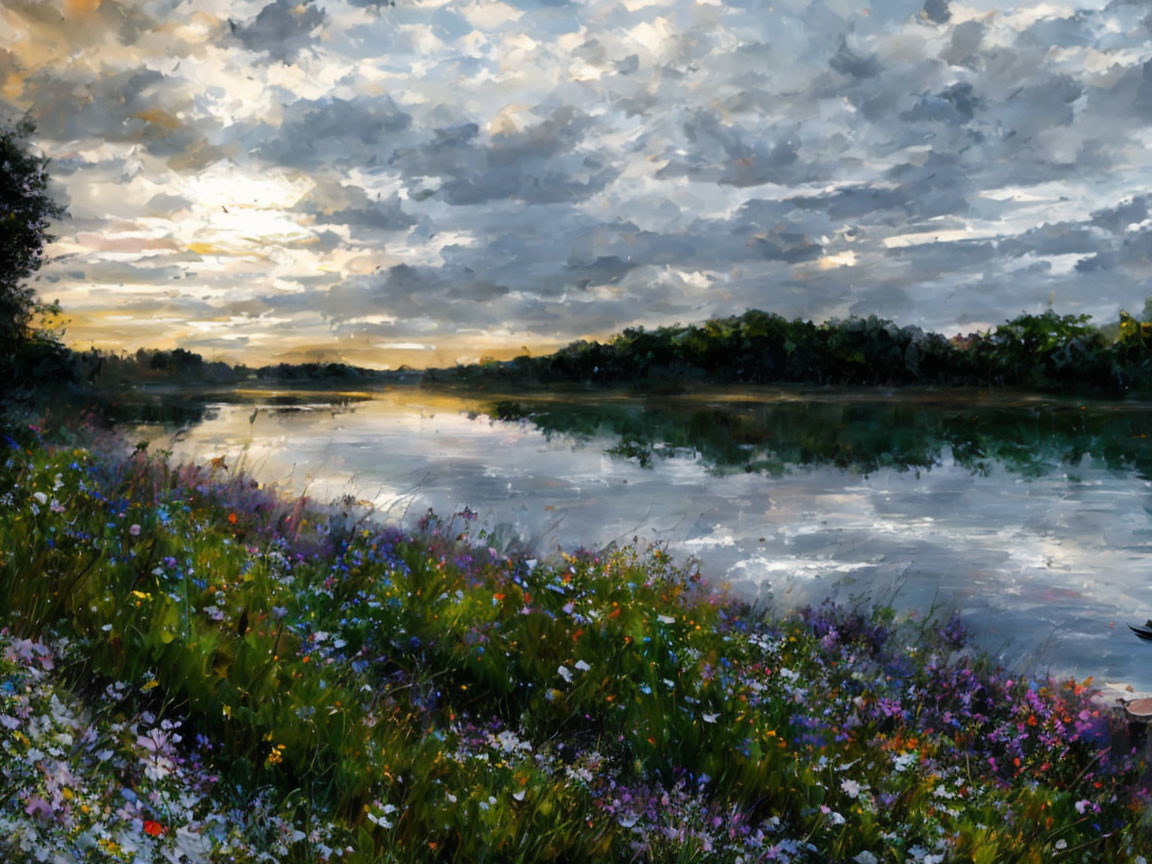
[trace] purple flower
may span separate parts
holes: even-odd
[[[25,808],[26,814],[36,817],[46,822],[52,819],[54,814],[51,807],[45,800],[38,796],[30,799]]]

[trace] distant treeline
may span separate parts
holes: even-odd
[[[390,381],[415,374],[408,371],[379,371],[336,362],[283,363],[259,367],[231,364],[221,361],[207,361],[200,354],[181,348],[169,350],[140,349],[133,353],[93,350],[75,351],[45,340],[40,351],[26,350],[6,370],[17,383],[32,385],[69,382],[108,386],[156,383],[211,385],[233,385],[248,382],[321,383],[372,383]]]
[[[855,385],[878,386],[929,385],[1007,386],[1048,390],[1071,390],[1118,395],[1134,390],[1152,390],[1152,324],[1123,312],[1119,322],[1102,327],[1091,324],[1089,315],[1024,314],[988,331],[950,338],[873,316],[830,321],[820,324],[750,309],[740,316],[714,319],[695,325],[627,329],[607,342],[577,341],[549,355],[429,371],[425,377],[433,381],[512,385],[574,383],[597,386],[627,385],[649,390],[676,389],[692,383]]]
[[[53,341],[30,342],[20,356],[2,365],[10,387],[38,387],[50,382],[113,387],[146,383],[233,385],[247,382],[292,385],[364,385],[409,382],[460,384],[491,388],[575,384],[591,387],[627,387],[652,391],[677,390],[692,384],[800,384],[854,386],[1003,386],[1112,395],[1152,390],[1152,301],[1139,319],[1121,312],[1120,321],[1097,327],[1088,315],[1023,314],[990,330],[952,338],[873,316],[833,320],[820,324],[755,310],[698,324],[626,329],[607,342],[576,341],[550,355],[483,362],[444,369],[379,371],[337,362],[283,363],[253,368],[209,360],[182,348],[121,353],[69,350]]]

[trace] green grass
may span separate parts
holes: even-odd
[[[11,860],[34,860],[44,848],[77,860],[294,861],[1011,861],[1133,861],[1149,845],[1147,771],[1139,741],[1078,682],[1016,677],[970,649],[959,620],[906,622],[887,610],[860,611],[829,604],[784,616],[727,595],[657,548],[584,551],[542,562],[502,554],[471,529],[471,513],[425,518],[413,533],[277,494],[217,464],[176,467],[146,454],[50,443],[28,431],[9,440],[0,467],[0,724],[0,763],[8,805],[0,811],[0,850]]]

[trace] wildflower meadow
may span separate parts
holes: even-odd
[[[470,511],[425,517],[411,533],[382,524],[358,508],[284,496],[217,462],[187,466],[91,436],[62,439],[25,426],[4,437],[0,468],[0,860],[44,862],[482,862],[486,861],[817,862],[1141,862],[1152,846],[1144,733],[1094,697],[1090,682],[1038,678],[998,667],[970,645],[963,621],[939,615],[903,620],[889,610],[827,605],[789,612],[749,604],[658,547],[581,550],[545,559],[495,548]]]

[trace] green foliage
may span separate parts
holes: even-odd
[[[58,310],[40,302],[28,280],[43,264],[45,246],[53,239],[48,232],[50,223],[64,215],[64,209],[52,200],[48,192],[47,159],[32,153],[28,141],[36,129],[29,117],[0,129],[0,363],[10,375],[15,356],[34,338],[33,328],[38,316]],[[41,333],[40,340],[49,338]]]
[[[1002,386],[1115,395],[1152,388],[1152,338],[1125,312],[1118,326],[1106,330],[1092,325],[1088,315],[1023,314],[987,332],[952,338],[871,316],[833,320],[819,324],[749,309],[745,314],[686,326],[626,329],[607,343],[577,341],[545,357],[520,357],[507,363],[433,371],[427,381],[465,381],[472,385],[515,385],[575,383],[591,386],[629,386],[650,392],[678,392],[695,383],[728,384],[764,384],[791,383],[858,386],[953,385]]]

